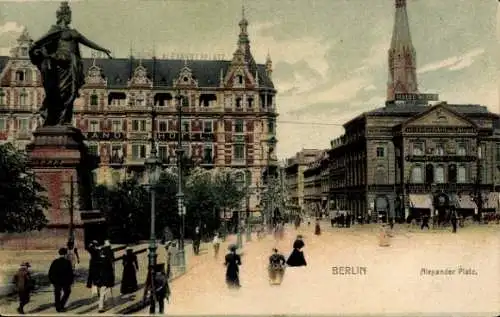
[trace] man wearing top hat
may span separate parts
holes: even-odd
[[[155,314],[156,310],[156,303],[158,303],[158,314],[164,314],[165,300],[169,301],[170,294],[170,290],[168,282],[168,277],[165,271],[165,263],[161,263],[153,266],[152,271],[151,268],[146,281],[144,296],[142,301],[146,302],[149,294],[150,304],[150,314]]]

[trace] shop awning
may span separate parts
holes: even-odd
[[[410,203],[411,207],[413,208],[432,209],[432,199],[430,195],[424,194],[411,194],[409,195]]]
[[[477,209],[477,205],[475,203],[469,195],[460,195],[459,197],[458,195],[459,208],[468,209],[472,209],[476,210]]]

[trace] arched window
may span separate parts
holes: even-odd
[[[414,166],[411,171],[411,177],[412,183],[423,183],[423,175],[422,166],[417,165],[419,166]]]
[[[387,174],[385,168],[382,166],[378,166],[375,172],[375,184],[386,184],[387,182],[386,178]]]
[[[457,181],[457,169],[455,164],[450,164],[448,167],[448,182],[451,183],[456,183]]]
[[[443,166],[437,166],[435,169],[435,182],[438,183],[443,183],[445,182],[445,178],[444,174],[445,174]]]
[[[428,164],[426,165],[425,180],[427,184],[431,184],[434,183],[434,167],[432,164]]]
[[[458,183],[466,183],[467,181],[466,171],[466,167],[462,165],[458,167],[457,174],[458,177],[457,178]]]

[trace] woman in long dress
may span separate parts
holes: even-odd
[[[138,290],[137,274],[138,266],[137,256],[133,252],[132,248],[128,248],[123,258],[123,272],[121,284],[121,288],[120,290],[123,295],[132,293]]]
[[[289,257],[288,258],[286,264],[291,267],[293,267],[306,266],[307,264],[302,249],[304,248],[305,244],[302,239],[302,235],[298,235],[293,245],[293,250]]]
[[[269,258],[269,263],[268,270],[270,282],[271,285],[280,285],[283,279],[285,268],[286,261],[284,256],[278,252],[279,251],[275,248],[273,249],[273,253]]]
[[[237,288],[241,287],[239,277],[239,266],[242,264],[240,255],[236,254],[237,247],[234,245],[230,245],[230,252],[225,256],[226,276],[226,283],[229,288]]]
[[[49,32],[33,44],[29,52],[30,60],[40,70],[42,77],[42,81],[45,92],[45,98],[39,112],[44,120],[44,126],[50,126],[71,124],[72,120],[73,106],[74,101],[79,95],[79,89],[83,86],[85,77],[79,46],[81,44],[95,50],[103,52],[111,58],[110,51],[100,46],[89,40],[81,34],[75,29],[70,28],[71,18],[71,10],[67,2],[62,2],[56,14],[57,18],[57,23],[50,28]]]

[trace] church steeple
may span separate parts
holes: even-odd
[[[412,43],[406,7],[406,0],[395,0],[395,17],[391,45],[388,54],[388,67],[389,73],[387,95],[387,101],[393,101],[395,94],[402,93],[418,93],[416,70],[416,53]]]
[[[250,73],[254,74],[257,68],[256,63],[252,55],[250,47],[250,42],[248,32],[248,27],[249,23],[246,17],[245,7],[242,5],[242,16],[240,22],[239,21],[240,32],[238,37],[237,48],[233,56],[233,63],[239,64],[243,63],[247,66]]]

